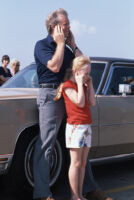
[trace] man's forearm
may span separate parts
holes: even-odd
[[[50,70],[56,73],[59,72],[63,62],[64,54],[64,48],[65,44],[64,43],[60,43],[58,44],[57,45],[56,50],[51,60],[49,62],[48,60],[47,66]]]
[[[73,50],[75,57],[77,57],[83,55],[83,54],[80,49],[76,46],[75,47]]]

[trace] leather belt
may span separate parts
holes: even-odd
[[[59,85],[60,84],[47,83],[43,84],[38,85],[41,87],[39,88],[50,88],[57,89]]]

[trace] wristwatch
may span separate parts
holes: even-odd
[[[75,52],[78,48],[76,45],[73,51],[75,54]]]

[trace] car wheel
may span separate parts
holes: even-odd
[[[62,166],[62,150],[60,145],[57,139],[55,146],[54,145],[54,149],[53,152],[51,156],[51,162],[50,160],[51,165],[50,166],[50,186],[52,186],[56,181],[60,173]],[[25,160],[24,164],[25,172],[26,177],[29,183],[32,187],[34,186],[33,171],[33,156],[35,143],[37,139],[37,136],[35,136],[31,141],[29,144],[25,154]]]

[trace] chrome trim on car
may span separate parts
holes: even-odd
[[[105,75],[108,67],[108,63],[106,63],[103,73],[101,78],[100,83],[97,90],[96,94],[99,94],[101,87],[102,83],[104,80]]]
[[[10,161],[11,161],[13,154],[3,154],[5,155],[0,155],[0,174],[6,173],[4,172],[8,169]]]
[[[99,63],[103,64],[104,63],[105,64],[109,62],[106,61],[102,61],[96,60],[98,61],[92,60],[91,63]]]
[[[90,159],[91,164],[94,165],[102,163],[101,162],[105,163],[103,162],[108,162],[118,159],[116,160],[121,159],[133,157],[132,158],[134,157],[134,153],[130,153],[128,154],[123,154],[119,155],[121,154],[117,155],[104,157],[100,158],[96,158]]]
[[[124,122],[122,123],[118,123],[104,124],[100,124],[99,127],[107,127],[110,126],[108,127],[115,126],[120,126],[133,125],[134,123],[134,122],[130,122],[128,123]]]
[[[37,97],[35,96],[22,96],[24,95],[17,97],[13,98],[15,97],[8,97],[0,98],[0,100],[13,99],[35,99]]]
[[[105,76],[105,74],[107,70],[108,66],[108,62],[102,61],[91,61],[91,63],[98,63],[105,64],[104,70],[102,74],[102,75],[98,88],[97,87],[96,95],[99,94],[101,86]]]
[[[9,159],[7,158],[11,157],[12,154],[3,154],[1,155],[0,153],[0,161],[3,159]]]
[[[0,100],[13,99],[25,99],[32,98],[30,99],[34,98],[37,98],[37,96],[39,88],[32,88],[32,91],[31,88],[1,88],[0,91],[1,93]]]

